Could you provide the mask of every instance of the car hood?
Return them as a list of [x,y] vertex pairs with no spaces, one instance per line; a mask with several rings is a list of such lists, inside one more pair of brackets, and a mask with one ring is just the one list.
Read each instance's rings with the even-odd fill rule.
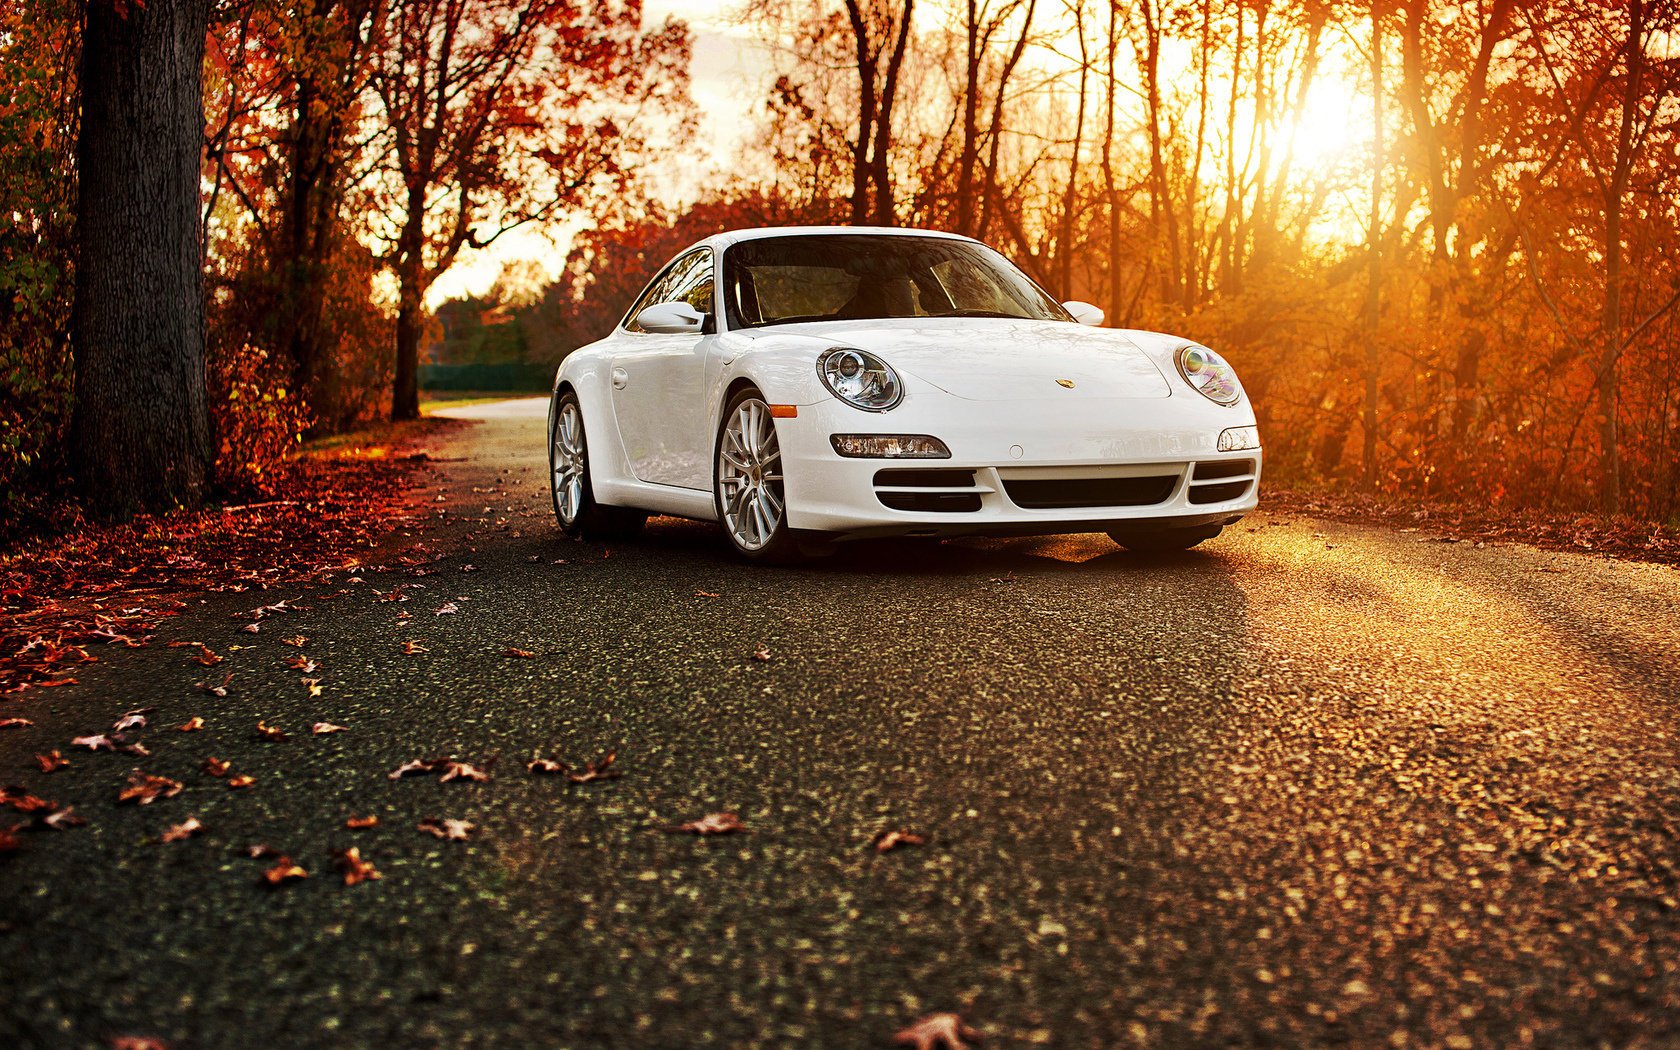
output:
[[1161,398],[1170,396],[1171,387],[1150,358],[1122,332],[1061,322],[988,318],[932,318],[809,323],[752,330],[756,338],[782,336],[823,343],[823,347],[845,345],[872,352],[902,373],[966,400],[1003,401],[1030,397],[1109,398]]

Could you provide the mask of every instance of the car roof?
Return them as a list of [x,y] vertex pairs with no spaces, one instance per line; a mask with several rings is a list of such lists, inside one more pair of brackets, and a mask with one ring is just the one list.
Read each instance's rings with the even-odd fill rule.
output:
[[709,236],[684,249],[684,253],[702,245],[718,250],[741,241],[783,236],[824,235],[916,236],[972,241],[969,237],[938,230],[914,228],[871,226],[810,225],[806,226],[781,226],[746,228],[727,231]]

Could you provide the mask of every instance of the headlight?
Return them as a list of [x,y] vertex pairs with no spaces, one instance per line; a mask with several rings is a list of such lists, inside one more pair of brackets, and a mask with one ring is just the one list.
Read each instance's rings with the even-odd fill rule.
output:
[[1240,398],[1242,391],[1234,369],[1223,358],[1208,348],[1192,345],[1179,349],[1176,359],[1179,371],[1187,383],[1214,402],[1224,405],[1234,404]]
[[1217,449],[1221,452],[1240,451],[1261,448],[1257,425],[1223,429],[1217,440]]
[[894,371],[884,362],[865,351],[844,347],[835,347],[824,352],[818,359],[817,370],[824,383],[834,395],[852,406],[866,411],[881,412],[895,407],[903,397],[902,384]]
[[838,455],[850,458],[950,459],[951,455],[945,443],[936,437],[925,435],[887,435],[831,434],[831,444]]

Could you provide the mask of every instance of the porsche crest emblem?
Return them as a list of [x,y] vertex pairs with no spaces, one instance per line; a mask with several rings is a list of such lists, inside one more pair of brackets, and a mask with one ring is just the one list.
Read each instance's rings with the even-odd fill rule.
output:
[[1056,383],[1063,388],[1072,389],[1075,385],[1073,381],[1068,379],[1055,379]]

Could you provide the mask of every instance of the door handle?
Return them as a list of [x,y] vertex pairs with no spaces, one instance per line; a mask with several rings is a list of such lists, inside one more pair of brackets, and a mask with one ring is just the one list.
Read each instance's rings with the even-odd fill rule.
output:
[[623,368],[615,367],[611,371],[611,378],[612,386],[616,389],[622,389],[626,386],[628,378],[627,372]]

